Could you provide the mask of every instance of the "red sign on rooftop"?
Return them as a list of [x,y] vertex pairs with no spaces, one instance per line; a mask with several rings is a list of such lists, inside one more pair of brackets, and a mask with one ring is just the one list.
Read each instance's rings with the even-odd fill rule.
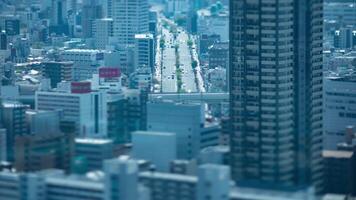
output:
[[91,83],[89,82],[71,82],[71,93],[79,94],[90,93],[91,91]]
[[109,67],[101,67],[103,68],[99,68],[99,78],[117,78],[121,76],[121,72],[119,68]]

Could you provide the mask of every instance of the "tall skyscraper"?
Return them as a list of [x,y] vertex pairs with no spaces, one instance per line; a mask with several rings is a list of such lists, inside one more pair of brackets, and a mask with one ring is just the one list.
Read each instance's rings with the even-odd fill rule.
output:
[[230,0],[230,54],[231,148],[231,160],[232,176],[237,183],[270,186],[294,186],[315,185],[318,192],[322,187],[322,158],[321,154],[322,146],[322,60],[323,0]]
[[149,19],[149,11],[148,0],[107,0],[112,3],[112,9],[111,11],[114,22],[113,27],[114,27],[113,34],[114,38],[118,41],[118,43],[124,45],[122,46],[129,45],[133,45],[135,40],[135,34],[143,33],[147,33],[149,31],[149,27],[148,23]]

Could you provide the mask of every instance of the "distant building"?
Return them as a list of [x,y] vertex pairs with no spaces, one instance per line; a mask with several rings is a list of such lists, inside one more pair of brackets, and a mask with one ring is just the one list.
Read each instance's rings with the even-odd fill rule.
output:
[[198,11],[197,12],[197,33],[199,34],[214,35],[219,35],[221,40],[221,41],[226,42],[229,40],[229,13],[228,9],[224,8],[224,7],[219,10],[214,4],[210,9],[202,9]]
[[352,73],[351,74],[339,75],[328,75],[324,80],[324,89],[325,87],[324,96],[324,112],[323,116],[324,128],[324,149],[331,150],[336,150],[338,143],[345,141],[345,131],[347,126],[356,126],[356,86],[355,88],[356,80],[356,74]]
[[[63,114],[63,120],[71,121],[75,123],[75,131],[78,137],[90,137],[99,138],[107,136],[107,112],[106,97],[105,93],[91,91],[90,84],[89,82],[73,82],[71,83],[65,83],[56,90],[50,91],[37,91],[35,97],[36,110],[61,110]],[[65,85],[68,88],[64,88]]]
[[113,141],[109,139],[103,139],[83,138],[76,138],[75,141],[75,148],[74,155],[75,157],[79,157],[85,159],[87,165],[86,168],[89,171],[96,170],[100,170],[103,168],[103,164],[104,160],[108,159],[112,159],[114,157],[113,152]]
[[177,155],[179,159],[190,159],[196,157],[200,150],[208,146],[213,146],[218,144],[220,129],[215,123],[205,123],[205,116],[203,104],[193,103],[183,103],[168,101],[155,100],[148,103],[147,106],[147,131],[153,131],[172,132],[177,134]]
[[73,63],[73,80],[78,81],[86,80],[92,78],[93,73],[97,72],[98,68],[104,64],[104,51],[92,49],[68,49],[70,50],[66,50],[62,51],[60,56],[62,61],[72,61]]
[[93,36],[95,40],[95,48],[100,49],[104,49],[107,47],[105,46],[109,44],[109,38],[113,36],[113,19],[111,18],[105,18],[101,19],[98,19],[94,20],[93,25]]
[[74,134],[70,134],[60,133],[59,130],[56,132],[49,132],[46,134],[36,134],[16,136],[14,146],[14,166],[17,171],[36,171],[46,169],[54,168],[58,169],[62,169],[69,172],[71,164],[71,160],[73,156],[74,146]]
[[27,134],[26,119],[25,113],[28,108],[29,107],[18,102],[8,102],[4,101],[6,102],[2,102],[1,116],[3,125],[6,130],[6,140],[7,148],[6,146],[7,161],[14,161],[15,157],[14,154],[15,144],[15,140],[16,136],[21,136]]
[[112,16],[108,16],[114,19],[114,27],[113,36],[118,45],[122,47],[126,47],[128,45],[134,45],[135,34],[148,33],[149,31],[149,9],[148,0],[112,0],[109,9],[111,8],[111,12]]
[[73,77],[73,62],[68,61],[66,62],[58,62],[54,61],[52,62],[44,62],[42,65],[42,72],[43,76],[50,79],[52,88],[56,88],[58,83],[62,82],[63,81],[72,81]]
[[[355,28],[351,27],[346,27],[335,31],[334,36],[334,46],[335,48],[346,49],[356,49],[356,26]],[[355,10],[356,12],[356,7]]]
[[209,68],[212,68],[221,67],[225,69],[228,69],[229,63],[229,46],[227,42],[218,42],[220,43],[215,43],[211,45],[208,49],[209,64]]
[[135,37],[135,69],[140,68],[147,68],[151,70],[151,73],[153,73],[155,69],[154,70],[155,62],[155,43],[154,38],[152,34],[136,34]]

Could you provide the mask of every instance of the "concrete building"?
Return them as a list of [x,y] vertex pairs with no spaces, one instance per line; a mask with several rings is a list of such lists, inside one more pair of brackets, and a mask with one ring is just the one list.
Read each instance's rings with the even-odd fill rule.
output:
[[156,131],[176,133],[177,139],[177,157],[180,159],[190,159],[196,157],[200,150],[208,146],[218,145],[219,132],[218,127],[213,124],[209,124],[205,123],[205,116],[203,104],[195,103],[183,103],[168,101],[155,100],[147,103],[147,131]]
[[325,20],[330,21],[334,21],[341,25],[341,26],[350,25],[355,25],[356,23],[356,14],[355,16],[356,8],[356,4],[353,2],[331,1],[333,2],[325,2],[324,7],[324,16]]
[[323,153],[323,158],[325,162],[325,174],[324,172],[325,180],[325,193],[337,194],[352,195],[356,195],[356,174],[355,170],[356,166],[356,159],[355,152],[351,151],[335,150],[324,150]]
[[219,43],[214,43],[213,45],[209,47],[208,53],[208,57],[209,61],[208,60],[209,66],[209,68],[212,68],[221,67],[225,69],[228,69],[229,63],[229,44],[226,42],[217,42]]
[[319,0],[285,0],[270,3],[258,1],[230,1],[230,23],[230,44],[230,85],[231,155],[230,159],[231,163],[232,177],[237,183],[271,186],[275,185],[284,186],[314,185],[317,192],[322,192],[322,140],[323,134],[322,119],[323,103],[322,99],[323,59],[323,2]]
[[196,190],[197,178],[196,176],[192,176],[176,174],[165,173],[157,172],[142,172],[139,174],[140,182],[150,190],[150,200],[164,200],[169,199],[174,200],[187,199],[192,200],[196,199]]
[[52,62],[44,62],[42,65],[42,73],[44,77],[50,79],[52,88],[56,88],[58,83],[60,83],[62,81],[72,81],[73,77],[73,62],[68,61],[66,62],[60,62],[54,61]]
[[217,200],[226,200],[230,199],[229,194],[231,185],[230,184],[230,170],[228,166],[224,166],[211,164],[206,164],[200,166],[198,170],[198,176],[197,191],[197,195],[196,200],[204,200],[208,199]]
[[95,39],[95,48],[100,49],[105,49],[107,44],[109,44],[109,40],[113,35],[113,19],[111,18],[104,18],[100,19],[96,19],[93,23],[93,36]]
[[324,79],[324,116],[323,120],[324,124],[324,149],[329,150],[336,150],[338,143],[345,141],[345,132],[347,126],[356,126],[356,90],[355,86],[356,82],[356,74],[352,73],[343,75],[331,74]]
[[74,146],[74,134],[70,134],[62,133],[58,130],[54,133],[49,132],[46,134],[36,134],[16,136],[14,144],[14,168],[20,172],[24,171],[26,172],[43,170],[44,169],[50,169],[54,168],[58,169],[62,169],[69,172],[71,164],[71,160],[73,156]]
[[112,16],[108,16],[113,18],[114,22],[114,26],[113,37],[119,46],[124,47],[128,45],[134,45],[135,34],[145,33],[149,32],[148,20],[149,22],[149,9],[148,0],[111,0],[111,6],[112,10],[111,11]]
[[26,121],[28,129],[29,134],[34,134],[45,135],[55,133],[60,129],[61,113],[59,110],[55,111],[31,110],[27,110],[26,113]]
[[340,28],[340,29],[335,31],[334,36],[334,46],[335,48],[346,49],[356,49],[356,26],[355,28],[351,26],[352,27],[346,27]]
[[154,38],[152,34],[136,34],[135,37],[135,65],[135,69],[140,68],[147,68],[151,70],[151,73],[153,73],[155,69],[154,70],[155,64],[155,45]]
[[104,64],[104,51],[91,49],[70,49],[62,51],[60,56],[63,61],[72,61],[73,63],[73,80],[78,81],[86,80],[92,78],[93,73],[97,72],[97,69]]
[[74,156],[78,158],[80,157],[81,158],[85,159],[87,165],[86,168],[89,171],[95,170],[99,170],[103,168],[103,164],[104,160],[111,159],[114,157],[113,153],[113,141],[109,139],[103,139],[83,138],[76,138],[75,141],[75,147]]
[[137,161],[133,160],[128,157],[123,156],[116,159],[109,160],[105,161],[103,170],[105,174],[105,180],[104,184],[112,187],[105,187],[104,192],[104,200],[112,200],[117,199],[134,200],[139,199],[139,193],[138,165]]
[[73,82],[71,83],[63,83],[63,86],[51,91],[37,91],[35,95],[35,104],[36,110],[61,110],[63,114],[63,120],[71,121],[75,123],[75,131],[78,137],[88,137],[101,138],[107,136],[107,116],[106,93],[91,91],[90,84],[89,82]]
[[7,161],[14,161],[14,150],[15,140],[16,136],[19,136],[27,134],[26,119],[25,113],[28,108],[29,107],[18,102],[8,102],[4,101],[6,102],[2,102],[1,109],[1,116],[3,128],[7,129],[6,130],[6,140],[7,148],[6,146]]
[[84,0],[82,1],[81,16],[82,36],[84,38],[89,38],[93,37],[93,22],[102,17],[102,8],[99,0]]
[[176,134],[174,133],[157,132],[141,131],[137,131],[132,133],[132,157],[136,159],[141,159],[149,161],[154,165],[157,171],[168,172],[170,167],[170,162],[177,158],[177,147]]

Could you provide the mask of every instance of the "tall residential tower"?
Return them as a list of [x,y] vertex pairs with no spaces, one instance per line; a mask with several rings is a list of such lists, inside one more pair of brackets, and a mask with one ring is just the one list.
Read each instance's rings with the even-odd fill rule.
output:
[[281,187],[314,185],[319,191],[322,185],[322,60],[323,0],[230,0],[230,65],[231,137],[231,166],[233,179],[242,184],[264,185]]

